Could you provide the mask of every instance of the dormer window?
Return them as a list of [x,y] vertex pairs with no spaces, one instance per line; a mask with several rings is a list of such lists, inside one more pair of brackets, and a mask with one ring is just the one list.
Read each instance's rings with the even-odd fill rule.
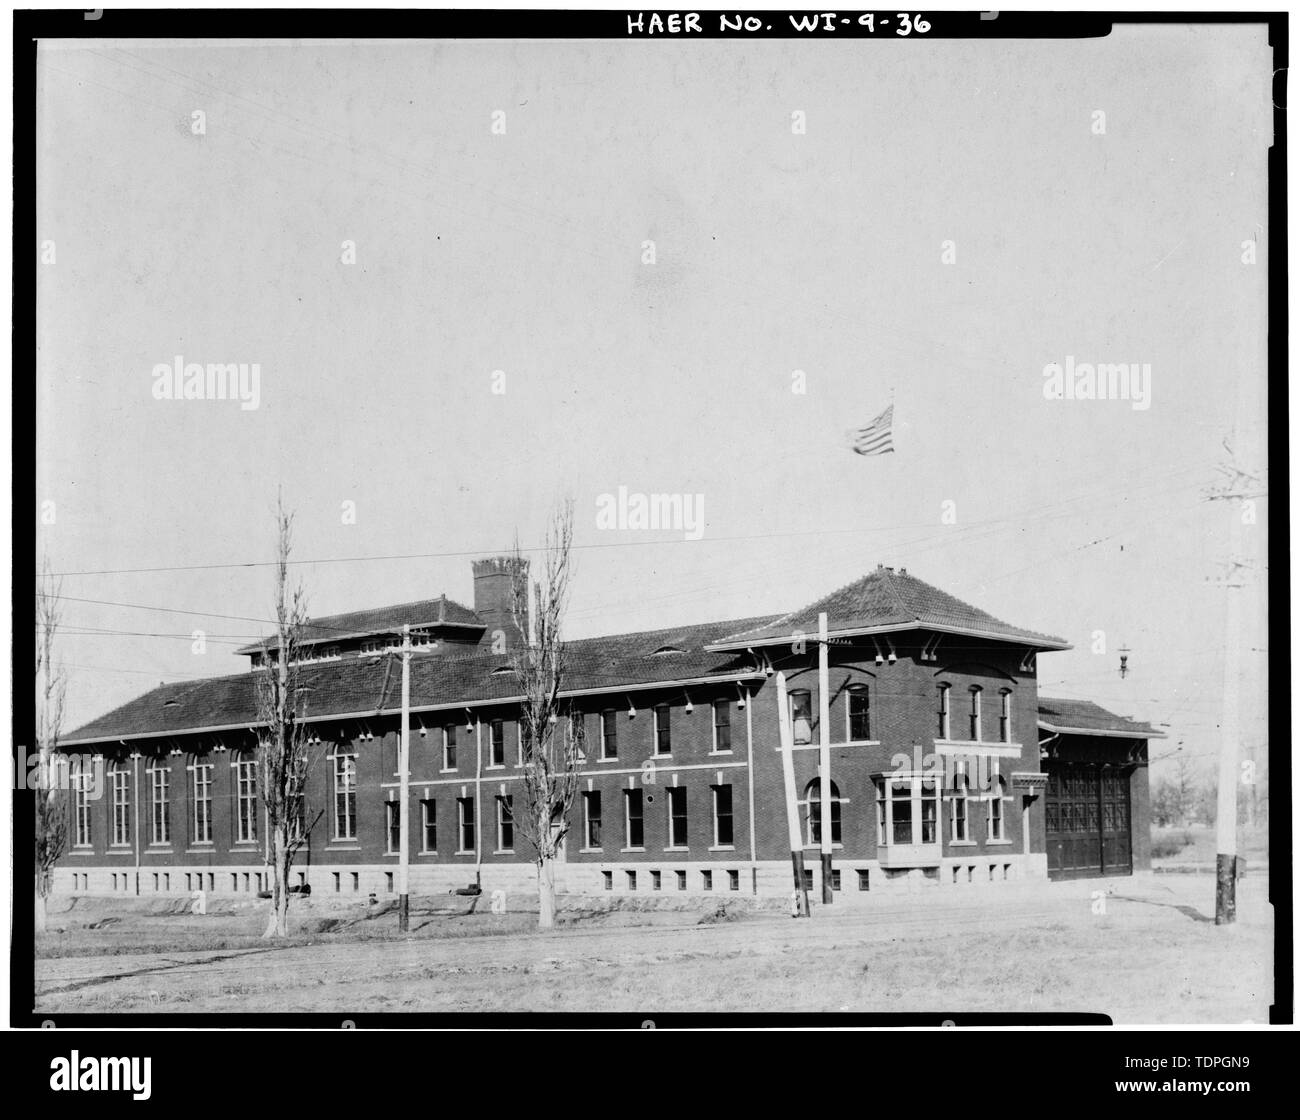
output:
[[676,646],[666,645],[660,647],[654,651],[654,656],[670,654],[679,654],[685,651],[677,647]]

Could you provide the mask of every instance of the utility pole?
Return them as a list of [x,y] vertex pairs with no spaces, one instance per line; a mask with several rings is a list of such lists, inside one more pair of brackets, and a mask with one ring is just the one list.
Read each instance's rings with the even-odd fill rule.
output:
[[778,723],[781,742],[781,755],[788,830],[797,905],[796,917],[808,917],[809,913],[801,836],[799,826],[792,753],[793,745],[793,731],[791,726],[788,697],[784,672],[776,675],[778,710]]
[[399,776],[400,788],[399,819],[400,841],[399,870],[399,930],[406,933],[409,929],[409,792],[410,770],[409,744],[410,690],[410,661],[412,653],[409,623],[403,625],[401,706],[401,722],[399,742]]
[[1216,820],[1216,925],[1232,924],[1236,916],[1237,845],[1237,798],[1240,706],[1241,600],[1247,579],[1241,573],[1250,566],[1242,558],[1244,526],[1249,508],[1243,504],[1266,494],[1260,477],[1237,467],[1232,446],[1224,440],[1231,462],[1220,468],[1228,479],[1220,488],[1207,494],[1206,500],[1242,503],[1242,508],[1233,510],[1230,521],[1230,549],[1227,574],[1221,585],[1226,593],[1224,648],[1224,696],[1218,776]]
[[819,764],[822,900],[825,905],[833,902],[832,879],[832,857],[833,845],[831,780],[830,773],[830,709],[828,651],[828,616],[823,611],[819,616],[819,676],[818,687],[819,703],[820,755]]

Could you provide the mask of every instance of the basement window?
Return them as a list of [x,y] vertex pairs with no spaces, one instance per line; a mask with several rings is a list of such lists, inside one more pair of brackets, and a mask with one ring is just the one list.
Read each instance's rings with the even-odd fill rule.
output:
[[650,871],[652,891],[660,891],[662,888],[662,881],[661,872],[657,870]]
[[629,870],[626,872],[627,882],[627,889],[634,892],[637,888],[637,874],[635,870]]
[[613,888],[613,871],[606,870],[602,871],[603,885],[604,889],[611,892]]
[[740,882],[739,871],[734,869],[727,872],[728,878],[728,889],[732,891],[739,891],[740,887]]
[[687,889],[686,870],[678,870],[675,872],[677,884],[677,888],[679,891],[683,891]]

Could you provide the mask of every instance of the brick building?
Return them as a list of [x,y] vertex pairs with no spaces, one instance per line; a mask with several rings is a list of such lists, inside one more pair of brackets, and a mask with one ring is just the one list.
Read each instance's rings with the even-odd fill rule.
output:
[[[796,612],[572,641],[566,693],[585,726],[586,760],[557,883],[561,891],[789,893],[791,873],[774,674],[788,679],[799,819],[814,890],[820,842],[818,616],[827,613],[834,886],[845,898],[876,890],[1127,873],[1149,865],[1147,741],[1161,733],[1083,701],[1039,697],[1037,656],[1070,647],[1059,638],[1008,625],[906,573],[885,566]],[[481,879],[483,890],[536,890],[532,865],[510,822],[521,763],[517,691],[507,657],[492,652],[494,634],[510,628],[508,559],[475,561],[473,609],[442,598],[312,620],[303,667],[313,759],[308,792],[307,838],[294,873],[316,893],[381,894],[395,890],[399,825],[400,634],[411,626],[411,891],[439,894]],[[251,672],[161,686],[68,735],[72,812],[69,849],[56,873],[56,890],[94,893],[254,892],[265,885],[264,841],[254,773],[256,671],[272,646],[246,646]]]

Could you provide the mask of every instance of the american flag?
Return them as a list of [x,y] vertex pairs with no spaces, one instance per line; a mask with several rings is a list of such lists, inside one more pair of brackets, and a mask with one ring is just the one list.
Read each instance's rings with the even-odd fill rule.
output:
[[893,452],[892,435],[893,403],[866,426],[851,433],[852,447],[857,454],[865,456],[879,455]]

